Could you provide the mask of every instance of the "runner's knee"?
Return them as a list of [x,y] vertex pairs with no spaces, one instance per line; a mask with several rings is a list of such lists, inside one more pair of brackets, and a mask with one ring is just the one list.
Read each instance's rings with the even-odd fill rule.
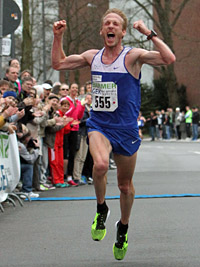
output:
[[131,195],[131,193],[134,197],[135,192],[134,188],[132,184],[133,183],[126,183],[124,184],[119,184],[118,187],[121,193],[125,194],[126,195]]
[[98,172],[99,173],[103,174],[107,172],[109,166],[109,162],[104,160],[100,160],[102,161],[98,161],[94,162],[94,170]]

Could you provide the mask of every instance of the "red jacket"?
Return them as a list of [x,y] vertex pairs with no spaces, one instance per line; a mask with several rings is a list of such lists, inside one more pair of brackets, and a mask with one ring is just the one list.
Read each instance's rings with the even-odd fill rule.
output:
[[[70,111],[72,110],[68,109],[70,110],[64,114],[61,110],[57,110],[57,112],[56,113],[61,117],[65,116],[64,115],[68,117],[73,117],[71,116],[70,115]],[[64,130],[64,134],[68,134],[72,129],[71,124],[71,122],[69,123],[63,128]],[[69,112],[69,115],[68,113]]]
[[[66,98],[70,103],[70,107],[69,112],[71,109],[70,115],[66,114],[66,116],[71,117],[75,120],[81,120],[84,114],[85,106],[82,106],[80,101],[77,99],[75,99],[76,103],[76,108],[73,102],[71,97],[67,96]],[[74,125],[72,129],[70,130],[73,131],[78,131],[79,129],[79,125]]]

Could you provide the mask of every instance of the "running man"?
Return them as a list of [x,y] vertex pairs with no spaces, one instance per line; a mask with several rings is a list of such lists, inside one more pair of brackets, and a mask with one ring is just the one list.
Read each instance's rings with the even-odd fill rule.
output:
[[122,260],[126,253],[128,245],[128,239],[127,234],[130,215],[134,199],[135,192],[132,179],[134,172],[136,162],[137,152],[141,141],[139,137],[138,130],[137,120],[140,108],[140,72],[143,64],[148,64],[156,66],[172,64],[175,60],[175,56],[169,48],[157,35],[153,30],[149,30],[145,25],[142,20],[137,21],[133,24],[133,28],[137,30],[142,34],[146,35],[148,40],[152,40],[157,51],[149,51],[138,48],[122,47],[122,40],[126,33],[127,23],[127,19],[123,12],[117,9],[108,9],[102,18],[100,34],[104,41],[104,47],[101,51],[93,49],[86,51],[79,55],[72,55],[66,56],[62,48],[63,35],[66,28],[66,20],[55,22],[53,27],[54,39],[52,49],[52,67],[57,70],[73,70],[87,66],[91,66],[93,100],[92,107],[91,116],[87,124],[88,128],[89,148],[94,161],[93,172],[94,185],[97,201],[97,212],[91,228],[91,235],[94,240],[99,241],[105,237],[106,233],[105,224],[110,212],[105,200],[106,188],[106,176],[109,166],[109,156],[112,149],[117,167],[118,186],[120,191],[120,200],[121,218],[116,224],[117,231],[116,240],[113,246],[113,252],[115,259]]

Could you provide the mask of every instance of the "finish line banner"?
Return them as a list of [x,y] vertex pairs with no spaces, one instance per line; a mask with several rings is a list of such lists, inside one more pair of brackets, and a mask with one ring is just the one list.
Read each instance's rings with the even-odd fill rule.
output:
[[7,133],[1,132],[0,133],[0,203],[6,200],[8,193],[12,192],[16,187],[20,179],[20,162],[19,153],[16,135],[15,133],[13,134],[8,135]]

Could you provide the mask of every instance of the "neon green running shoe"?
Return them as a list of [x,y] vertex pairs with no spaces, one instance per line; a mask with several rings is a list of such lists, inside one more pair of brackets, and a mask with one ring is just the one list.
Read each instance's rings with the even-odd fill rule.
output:
[[116,241],[113,245],[113,253],[116,260],[123,260],[126,254],[128,246],[128,235],[127,233],[122,235],[120,235],[118,229],[119,231],[118,224],[120,222],[117,222],[116,225],[117,230]]
[[96,241],[100,241],[103,240],[106,234],[106,232],[105,223],[108,218],[110,214],[110,210],[108,209],[106,212],[102,213],[96,213],[96,215],[93,222],[91,229],[91,233],[92,239]]

